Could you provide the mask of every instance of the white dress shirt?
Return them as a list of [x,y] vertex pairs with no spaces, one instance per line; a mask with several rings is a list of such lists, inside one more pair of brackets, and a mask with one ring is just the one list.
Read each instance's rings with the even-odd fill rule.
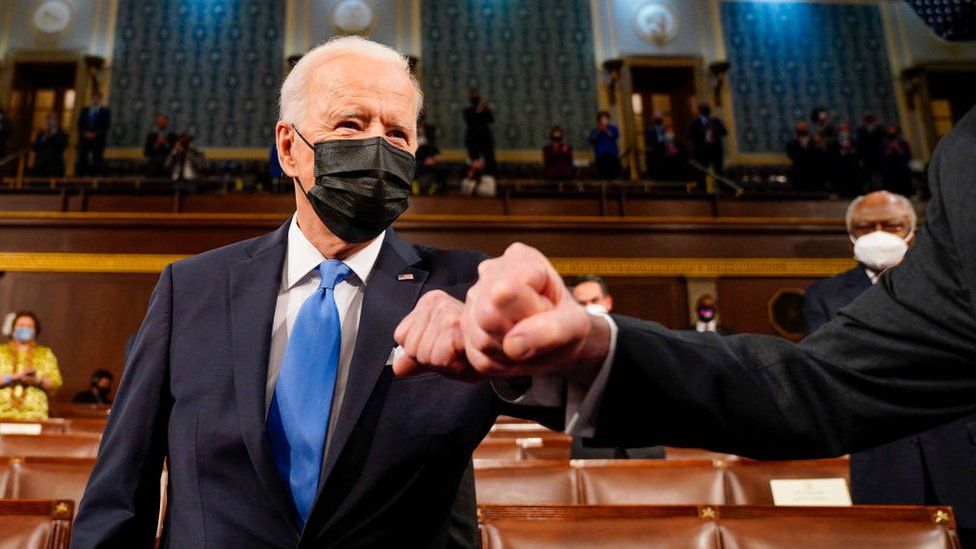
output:
[[[279,291],[276,303],[267,378],[265,410],[267,414],[272,400],[277,379],[290,335],[297,315],[303,303],[318,289],[321,279],[317,267],[326,259],[304,235],[297,224],[297,219],[293,216],[288,232],[287,246]],[[337,420],[349,374],[349,370],[355,346],[365,288],[386,234],[382,233],[365,247],[343,261],[351,270],[351,274],[334,288],[334,297],[341,325],[341,342],[337,376],[332,403],[328,433],[331,435]]]
[[701,333],[708,332],[717,332],[717,323],[715,319],[705,322],[698,320],[696,322],[695,328],[697,332]]
[[[288,340],[297,315],[303,303],[318,289],[320,278],[317,267],[325,258],[304,235],[293,217],[289,227],[285,258],[275,310],[266,388],[265,413],[269,410]],[[535,377],[529,391],[515,399],[507,392],[504,383],[494,382],[495,389],[501,398],[513,403],[540,406],[566,406],[566,432],[581,436],[591,436],[595,427],[595,413],[608,378],[611,363],[615,353],[617,328],[608,314],[596,314],[606,319],[611,328],[611,341],[608,355],[599,374],[591,387],[566,386],[562,378],[551,376]],[[332,403],[328,433],[326,440],[326,451],[338,418],[355,346],[365,288],[383,242],[385,233],[377,237],[364,248],[343,261],[351,269],[351,274],[334,288],[334,297],[341,324],[341,344],[337,376]]]

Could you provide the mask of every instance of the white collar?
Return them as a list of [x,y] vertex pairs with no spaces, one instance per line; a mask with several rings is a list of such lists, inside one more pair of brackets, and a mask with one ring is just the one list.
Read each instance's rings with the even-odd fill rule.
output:
[[696,331],[701,332],[715,332],[717,328],[717,324],[714,318],[708,322],[704,322],[700,320],[697,320],[696,325]]
[[881,272],[877,272],[867,267],[863,267],[865,272],[872,284],[876,284],[879,279]]
[[[287,291],[300,282],[315,269],[326,259],[322,254],[307,238],[297,224],[297,216],[292,216],[288,232],[285,272],[282,281],[282,290]],[[343,260],[360,282],[365,284],[377,259],[385,237],[385,231],[370,242],[367,246]]]

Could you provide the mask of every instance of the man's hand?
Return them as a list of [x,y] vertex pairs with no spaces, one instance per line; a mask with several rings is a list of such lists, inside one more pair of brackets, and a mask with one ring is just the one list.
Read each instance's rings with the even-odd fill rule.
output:
[[479,267],[479,280],[468,293],[461,325],[468,360],[474,370],[489,377],[511,377],[556,374],[587,384],[594,379],[609,350],[610,329],[607,321],[589,314],[573,298],[559,275],[545,257],[538,250],[517,242],[510,246],[501,257],[485,261]]
[[423,295],[412,312],[400,323],[394,334],[394,340],[404,348],[404,355],[397,358],[393,365],[394,373],[399,376],[407,376],[419,374],[426,370],[434,371],[451,378],[477,382],[482,377],[468,365],[464,355],[464,343],[460,329],[460,320],[464,304],[441,290],[434,290]]
[[471,380],[555,374],[588,385],[597,374],[610,348],[610,327],[606,320],[588,314],[571,296],[557,272],[538,250],[521,244],[513,244],[502,257],[485,261],[479,267],[479,280],[469,291],[464,304],[439,291],[425,294],[396,330],[395,339],[405,349],[405,356],[396,359],[393,371],[398,375],[412,375],[424,370],[436,372],[457,379]]
[[23,385],[28,386],[32,386],[36,385],[37,379],[35,370],[30,369],[23,372],[17,376],[17,381]]

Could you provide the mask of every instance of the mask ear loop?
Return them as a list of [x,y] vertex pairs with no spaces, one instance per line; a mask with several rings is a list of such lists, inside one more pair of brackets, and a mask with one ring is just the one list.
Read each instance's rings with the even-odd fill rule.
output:
[[[295,124],[291,124],[294,131],[305,144],[314,152],[315,148],[304,136],[300,133]],[[306,196],[306,200],[308,200],[307,195],[308,192],[303,185],[298,177],[292,177],[293,181],[301,188]]]

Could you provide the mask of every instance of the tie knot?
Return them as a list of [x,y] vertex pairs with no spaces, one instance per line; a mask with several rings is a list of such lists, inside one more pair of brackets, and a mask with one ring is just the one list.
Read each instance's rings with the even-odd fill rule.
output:
[[323,261],[318,268],[321,279],[320,288],[334,289],[337,284],[345,279],[350,274],[351,270],[346,264],[341,261],[335,259]]

